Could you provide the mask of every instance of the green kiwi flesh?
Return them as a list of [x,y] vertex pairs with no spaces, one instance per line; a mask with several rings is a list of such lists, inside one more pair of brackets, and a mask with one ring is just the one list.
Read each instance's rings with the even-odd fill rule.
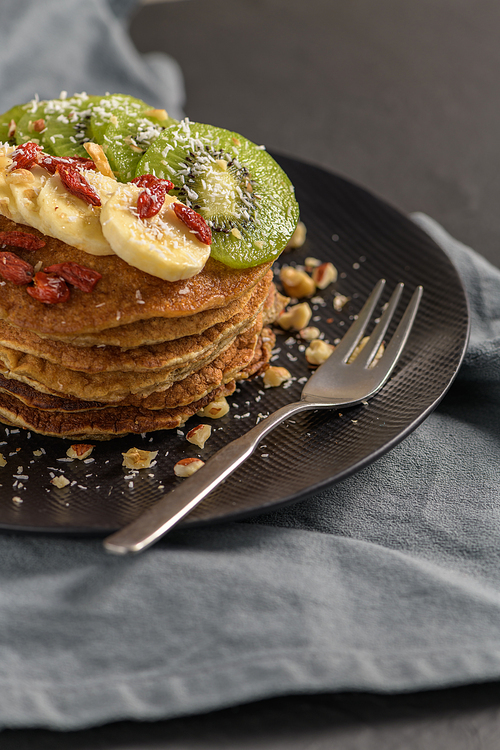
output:
[[292,184],[282,169],[266,151],[239,134],[209,125],[185,121],[167,126],[137,163],[136,176],[149,173],[171,180],[175,184],[171,194],[201,214],[212,230],[211,254],[217,260],[233,268],[248,268],[275,259],[284,248],[296,227],[300,215]]
[[127,182],[134,178],[137,165],[141,157],[167,125],[176,122],[168,117],[162,119],[149,115],[145,115],[142,110],[129,113],[125,112],[118,112],[105,130],[103,136],[103,145],[111,168],[120,182]]
[[[0,115],[0,143],[8,143],[11,145],[16,145],[15,136],[15,131],[17,128],[17,122],[24,113],[25,109],[24,110],[25,105],[16,105],[6,112]],[[11,123],[15,122],[14,133],[11,135]]]
[[67,99],[60,99],[48,100],[45,104],[44,118],[45,122],[45,129],[42,133],[42,144],[47,151],[52,151],[55,155],[61,157],[72,156],[89,157],[83,145],[90,140],[90,122],[93,106],[100,97],[79,94]]

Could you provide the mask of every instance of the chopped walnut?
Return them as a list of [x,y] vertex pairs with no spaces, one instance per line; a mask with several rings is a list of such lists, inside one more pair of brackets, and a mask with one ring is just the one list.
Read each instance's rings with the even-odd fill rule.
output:
[[320,337],[320,329],[315,326],[309,326],[300,330],[299,333],[302,339],[309,342]]
[[306,239],[307,230],[305,224],[301,221],[299,221],[296,228],[287,244],[285,250],[297,249],[303,245]]
[[91,454],[95,446],[90,444],[74,444],[67,450],[66,455],[70,458],[75,458],[81,460],[88,458]]
[[174,472],[176,476],[183,477],[189,477],[201,468],[205,464],[201,459],[193,458],[185,458],[177,462],[174,466]]
[[350,298],[345,296],[341,294],[336,294],[333,300],[333,306],[336,311],[341,311],[345,305],[349,302]]
[[201,448],[204,448],[205,443],[209,438],[211,434],[212,429],[210,425],[201,424],[191,429],[187,434],[186,438],[189,442],[198,446]]
[[270,387],[276,387],[287,381],[291,379],[291,374],[286,368],[277,366],[270,366],[265,372],[263,378],[263,382],[265,386]]
[[290,266],[283,266],[280,271],[280,279],[286,294],[291,297],[294,297],[298,299],[313,295],[316,289],[315,281],[304,271]]
[[[369,336],[363,337],[354,350],[347,361],[348,363],[352,363],[360,353],[365,346],[369,339]],[[376,363],[380,360],[384,353],[385,349],[384,342],[379,347],[375,356],[369,366],[370,368],[375,366]]]
[[217,419],[225,416],[228,412],[230,408],[228,403],[225,397],[221,397],[221,398],[210,403],[206,406],[197,412],[197,416],[208,417],[213,419]]
[[321,365],[326,361],[334,350],[334,346],[321,339],[314,339],[306,350],[305,355],[308,363],[314,365]]
[[6,466],[7,462],[3,454],[1,452],[0,455],[0,467],[2,467]]
[[289,308],[278,317],[277,322],[278,325],[285,330],[295,330],[299,331],[307,326],[312,316],[312,311],[308,303],[304,302],[296,305]]
[[52,484],[58,488],[63,488],[70,484],[70,482],[65,476],[61,475],[54,477],[50,480]]
[[315,268],[321,265],[321,260],[318,259],[314,257],[307,257],[304,262],[305,267],[307,271],[311,271]]
[[336,281],[338,277],[338,272],[334,265],[330,262],[325,262],[313,269],[312,278],[318,288],[323,290],[331,283]]
[[138,469],[149,468],[153,460],[156,458],[158,451],[146,451],[133,447],[125,453],[122,453],[123,459],[122,465],[130,469]]

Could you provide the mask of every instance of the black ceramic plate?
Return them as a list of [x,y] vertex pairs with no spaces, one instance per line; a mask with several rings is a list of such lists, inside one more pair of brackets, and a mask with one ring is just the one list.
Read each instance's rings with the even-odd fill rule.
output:
[[[402,310],[417,285],[422,284],[425,290],[418,316],[406,350],[389,382],[368,405],[339,411],[322,411],[301,414],[273,431],[250,459],[185,520],[185,524],[231,520],[272,509],[299,500],[350,475],[387,451],[412,431],[437,405],[453,379],[462,359],[468,335],[468,315],[465,294],[457,272],[442,250],[407,218],[366,191],[330,173],[294,160],[278,157],[294,184],[308,234],[305,246],[280,258],[280,262],[300,264],[308,255],[334,264],[340,273],[337,283],[320,294],[325,300],[313,306],[313,321],[331,342],[342,336],[379,277],[388,279],[383,304],[398,281],[406,282]],[[233,405],[227,417],[213,422],[213,433],[202,452],[175,430],[97,443],[90,461],[65,461],[68,442],[0,427],[0,449],[8,463],[0,471],[0,527],[9,530],[106,533],[125,525],[182,480],[174,478],[173,466],[181,457],[198,456],[205,459],[256,423],[258,417],[300,397],[302,382],[309,374],[301,341],[294,335],[278,334],[275,364],[285,365],[296,378],[289,388],[264,389],[261,379],[243,384],[230,400]],[[122,467],[122,453],[133,446],[158,451],[156,466],[133,475]],[[331,301],[337,292],[351,298],[341,312],[335,312]],[[51,477],[63,472],[72,484],[61,490],[50,484]]]

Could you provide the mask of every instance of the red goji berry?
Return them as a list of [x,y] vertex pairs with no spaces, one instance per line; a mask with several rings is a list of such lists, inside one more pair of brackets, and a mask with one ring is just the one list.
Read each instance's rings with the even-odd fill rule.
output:
[[46,241],[30,233],[19,231],[0,231],[0,245],[17,247],[32,251],[40,249],[46,245]]
[[98,194],[95,190],[81,174],[75,166],[68,164],[58,164],[56,170],[59,175],[64,186],[70,193],[83,200],[89,204],[95,206],[101,206],[101,200]]
[[168,192],[173,189],[174,185],[170,180],[164,178],[160,178],[154,175],[150,174],[145,174],[138,177],[134,178],[131,182],[139,187],[149,187],[155,184],[159,183],[164,185],[167,193]]
[[191,208],[179,202],[176,202],[171,205],[176,215],[195,235],[201,242],[207,245],[210,245],[212,241],[211,229],[203,217]]
[[103,276],[96,271],[82,266],[75,262],[69,261],[52,265],[44,268],[44,273],[52,273],[59,276],[69,283],[85,292],[91,292],[96,284]]
[[56,172],[58,165],[64,165],[79,166],[85,169],[90,169],[95,170],[96,168],[95,164],[92,159],[81,157],[59,157],[48,155],[44,153],[40,155],[37,163],[45,169],[52,175]]
[[46,304],[53,304],[67,301],[70,296],[70,291],[65,281],[59,276],[55,274],[47,274],[42,271],[38,271],[33,278],[34,286],[27,287],[27,292],[35,299]]
[[164,203],[167,192],[171,190],[174,186],[171,181],[148,174],[144,174],[131,181],[139,187],[145,188],[138,197],[137,204],[138,217],[142,219],[150,218],[159,213]]
[[41,146],[31,141],[25,143],[18,146],[15,150],[12,155],[13,164],[12,169],[31,169],[37,162],[38,155],[42,150]]
[[7,251],[0,251],[0,275],[3,279],[10,281],[16,285],[25,285],[31,283],[33,276],[33,266],[16,255]]

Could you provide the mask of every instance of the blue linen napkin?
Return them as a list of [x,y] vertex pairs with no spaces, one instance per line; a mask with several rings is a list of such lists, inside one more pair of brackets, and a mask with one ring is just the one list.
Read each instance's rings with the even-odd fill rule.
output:
[[[210,710],[249,700],[291,693],[340,690],[402,691],[423,689],[500,678],[500,434],[500,271],[455,240],[427,216],[415,215],[415,219],[450,255],[465,282],[471,304],[472,330],[469,348],[457,380],[438,409],[403,442],[366,469],[314,497],[251,522],[177,531],[140,557],[117,558],[106,555],[99,540],[6,534],[0,534],[0,727],[80,728],[123,718],[156,719]],[[86,89],[127,91],[179,115],[183,93],[178,70],[169,59],[140,57],[130,45],[121,18],[133,0],[47,0],[43,4],[26,0],[5,0],[0,27],[1,109],[30,98],[36,90],[43,97]],[[28,37],[35,56],[33,62],[17,53]],[[51,33],[62,41],[58,48],[45,42]]]

